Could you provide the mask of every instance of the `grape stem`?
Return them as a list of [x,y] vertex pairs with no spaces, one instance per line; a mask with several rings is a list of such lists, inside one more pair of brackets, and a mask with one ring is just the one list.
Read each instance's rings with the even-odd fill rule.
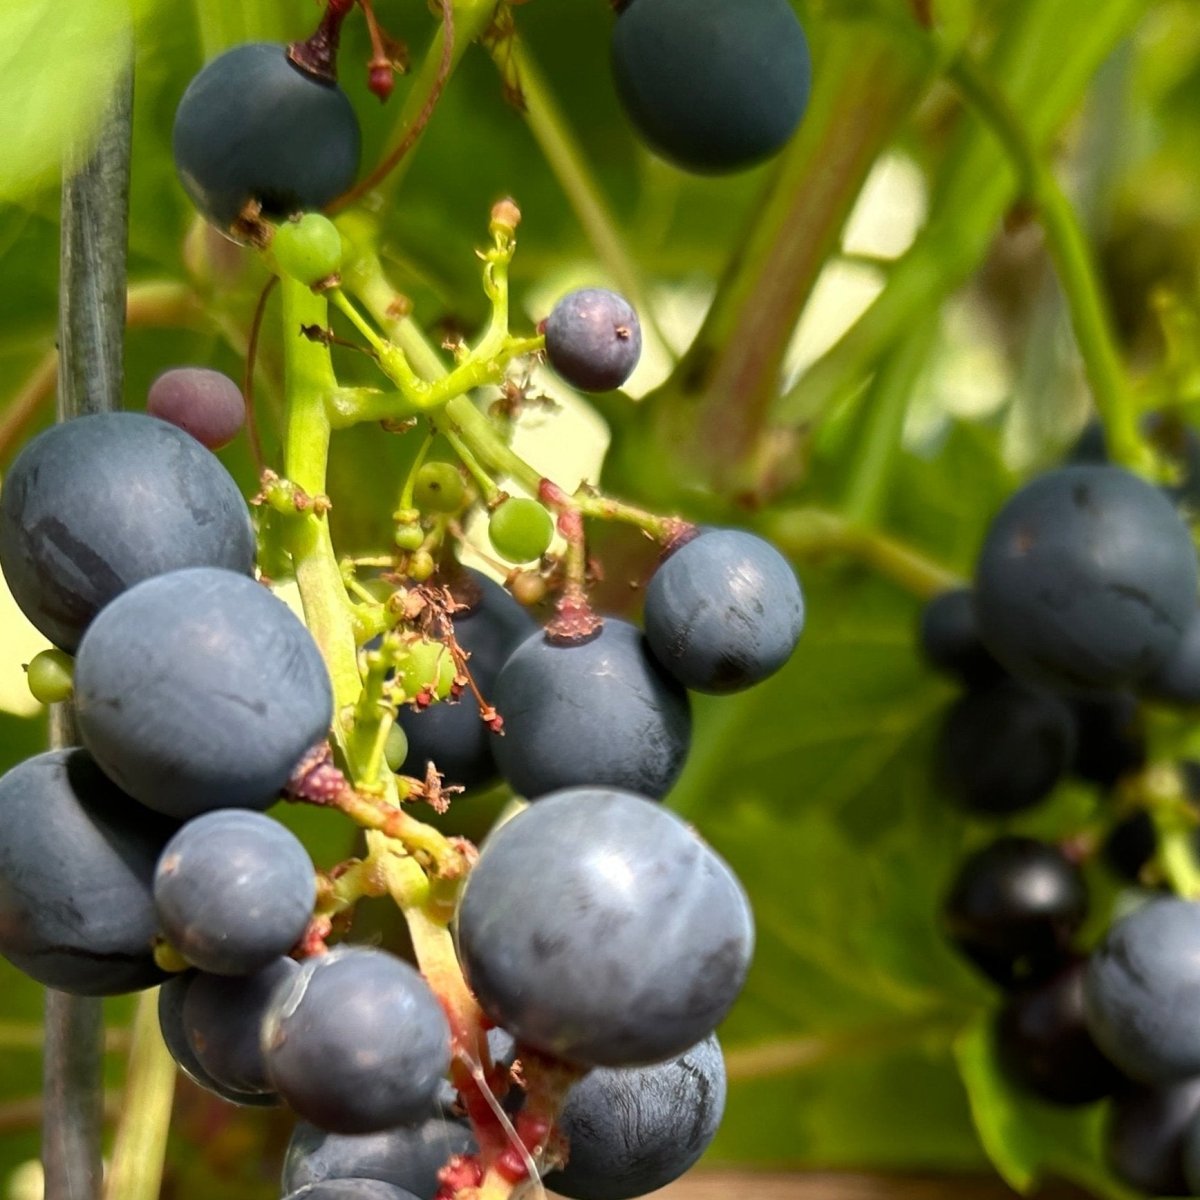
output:
[[163,1041],[158,1020],[158,987],[140,994],[134,1019],[132,1047],[128,1065],[123,1102],[104,1190],[105,1200],[157,1200],[160,1192],[176,1077],[176,1066]]
[[1112,325],[1089,248],[1072,206],[1006,98],[968,56],[954,58],[945,74],[1000,141],[1020,177],[1028,201],[1034,206],[1042,224],[1048,248],[1056,267],[1112,461],[1145,474],[1155,474],[1155,457],[1140,433],[1135,408],[1116,347]]
[[813,507],[777,511],[763,520],[763,533],[796,561],[818,561],[831,556],[840,556],[862,563],[920,599],[928,599],[942,591],[963,585],[963,580],[953,572],[929,559],[917,549],[878,530],[860,525],[836,513]]

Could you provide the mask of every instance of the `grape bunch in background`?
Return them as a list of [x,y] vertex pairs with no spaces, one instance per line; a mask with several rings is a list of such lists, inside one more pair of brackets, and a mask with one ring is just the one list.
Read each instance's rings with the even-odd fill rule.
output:
[[[993,835],[963,861],[949,889],[942,914],[946,932],[963,956],[1003,994],[994,1024],[995,1053],[1014,1085],[1042,1102],[1075,1107],[1111,1099],[1104,1141],[1111,1168],[1129,1186],[1152,1195],[1194,1194],[1200,1187],[1200,1050],[1194,1015],[1200,1008],[1200,903],[1163,893],[1169,883],[1192,895],[1189,872],[1197,847],[1198,763],[1157,757],[1154,713],[1195,704],[1200,695],[1200,660],[1197,656],[1197,563],[1185,485],[1160,488],[1086,450],[1090,432],[1069,463],[1038,476],[1014,494],[990,524],[971,588],[938,594],[923,610],[919,638],[925,659],[965,689],[945,716],[936,749],[937,776],[948,798],[989,825],[1040,806],[1068,776],[1095,787],[1102,795],[1100,823],[1061,845],[1012,832]],[[1092,884],[1139,888],[1099,941],[1082,942]]]
[[[158,1019],[171,1056],[196,1083],[235,1105],[287,1105],[300,1119],[283,1168],[282,1193],[297,1200],[392,1200],[506,1193],[532,1176],[579,1200],[636,1197],[670,1182],[698,1159],[717,1130],[725,1099],[724,1063],[714,1032],[739,994],[753,953],[754,926],[746,894],[726,863],[662,803],[685,765],[691,741],[690,692],[733,694],[767,679],[789,659],[804,626],[804,599],[791,565],[762,537],[638,509],[585,484],[574,491],[532,469],[510,446],[507,423],[477,406],[470,393],[514,385],[538,358],[584,394],[620,389],[638,364],[642,333],[636,311],[617,293],[594,286],[563,296],[536,332],[510,332],[507,276],[521,214],[511,199],[494,205],[481,258],[491,324],[448,361],[358,282],[385,277],[372,247],[320,212],[354,186],[362,153],[356,116],[336,81],[337,28],[354,6],[333,0],[309,42],[239,45],[208,64],[186,89],[174,125],[179,180],[202,215],[223,233],[257,248],[279,282],[287,398],[281,453],[249,505],[213,452],[239,434],[242,390],[219,373],[189,365],[165,371],[150,388],[145,410],[80,417],[40,434],[11,465],[0,498],[0,566],[17,604],[54,646],[29,664],[30,689],[47,704],[69,700],[77,744],[33,757],[0,778],[0,953],[42,984],[80,995],[113,995],[160,985]],[[645,49],[680,13],[664,0],[633,0],[617,16],[613,58],[621,99],[654,148],[696,170],[735,170],[780,150],[803,114],[809,74],[805,37],[783,0],[766,0],[748,22],[721,3],[695,13],[726,46],[711,64],[732,78],[768,49],[773,70],[741,109],[692,111],[690,130],[653,128],[662,64]],[[392,516],[393,544],[368,557],[338,557],[329,529],[325,455],[335,431],[369,422],[420,443]],[[593,610],[587,525],[605,520],[633,526],[659,545],[640,624]],[[363,857],[316,867],[297,838],[265,811],[281,799],[340,810],[363,831]],[[414,816],[418,800],[440,811],[499,781],[525,803],[477,849]],[[416,962],[342,939],[358,901],[390,895],[407,920]],[[331,357],[330,309],[341,315],[380,370],[377,387],[341,387]],[[483,515],[494,579],[459,561],[465,521]],[[271,591],[293,580],[304,619]],[[681,47],[675,101],[694,54]],[[391,78],[373,66],[371,88],[386,96]]]

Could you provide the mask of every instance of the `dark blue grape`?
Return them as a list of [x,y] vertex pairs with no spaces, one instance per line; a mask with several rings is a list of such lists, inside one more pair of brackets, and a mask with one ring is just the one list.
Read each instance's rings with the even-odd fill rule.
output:
[[639,630],[626,622],[607,617],[598,635],[583,643],[555,644],[539,630],[513,652],[497,679],[494,703],[504,721],[504,735],[492,747],[502,775],[518,794],[532,799],[565,787],[591,784],[623,788],[656,798],[665,794],[681,772],[691,737],[691,714],[686,691],[656,662]]
[[992,523],[979,558],[975,583],[976,612],[983,641],[999,661],[1017,676],[1063,689],[1086,692],[1126,687],[1156,670],[1169,656],[1196,610],[1197,560],[1189,531],[1167,498],[1145,481],[1118,467],[1079,465],[1060,468],[1034,479],[1012,496]]
[[[437,703],[418,711],[404,706],[396,719],[408,738],[408,751],[403,770],[423,779],[428,762],[433,762],[449,783],[475,789],[490,784],[499,777],[492,750],[495,737],[482,720],[473,695],[468,690],[457,703]],[[466,585],[458,588],[455,597],[470,606],[452,615],[455,636],[461,648],[470,654],[468,668],[482,695],[491,703],[498,674],[512,651],[538,627],[530,616],[505,589],[476,571],[466,571]]]
[[278,1096],[271,1092],[243,1093],[224,1087],[204,1069],[188,1039],[184,1023],[184,1006],[188,992],[200,973],[194,970],[173,977],[161,986],[159,993],[158,1008],[159,1025],[165,1045],[179,1068],[197,1085],[231,1103],[246,1106],[277,1106],[280,1102]]
[[368,1179],[340,1179],[305,1186],[283,1198],[283,1200],[420,1200],[407,1190],[376,1180]]
[[976,686],[994,681],[1003,675],[1003,670],[981,642],[976,621],[972,594],[968,588],[957,588],[939,593],[926,603],[921,612],[918,634],[918,646],[925,661],[937,671],[956,677],[965,683]]
[[12,964],[44,985],[79,994],[115,994],[150,987],[163,977],[151,954],[157,926],[150,887],[155,863],[177,825],[143,809],[106,778],[85,750],[63,749],[40,754],[9,770],[0,780],[0,951]]
[[96,618],[79,648],[74,678],[78,725],[82,739],[106,773],[146,806],[185,819],[212,809],[238,807],[265,809],[274,801],[305,752],[327,736],[332,714],[331,685],[321,655],[307,629],[283,603],[250,578],[212,569],[192,569],[155,577],[123,593]]
[[677,1057],[653,1066],[620,1069],[600,1068],[592,1071],[571,1088],[556,1127],[566,1139],[569,1155],[564,1167],[547,1175],[544,1182],[550,1190],[576,1200],[628,1200],[655,1191],[683,1175],[702,1155],[715,1135],[723,1114],[726,1091],[724,1062],[717,1038],[711,1036]]
[[441,1079],[450,1067],[450,1029],[440,1004],[420,974],[408,964],[382,951],[343,946],[326,955],[305,961],[292,985],[277,992],[264,1026],[263,1044],[269,1075],[277,1091],[297,1113],[320,1128],[339,1133],[371,1133],[425,1118],[433,1109]]
[[655,571],[647,587],[644,616],[646,641],[657,659],[675,679],[692,690],[720,694],[743,690],[770,676],[788,660],[803,629],[804,604],[800,586],[788,561],[767,541],[741,530],[707,529],[668,555]]
[[1071,942],[1086,917],[1089,899],[1081,872],[1057,847],[1028,837],[1004,836],[976,851],[963,863],[948,894],[943,910],[947,934],[964,955],[987,976],[1006,989],[1037,982],[1055,974],[1068,959]]
[[551,365],[563,380],[581,391],[598,393],[620,388],[634,371],[640,357],[642,342],[640,324],[636,312],[622,296],[606,289],[588,288],[570,293],[558,301],[545,324],[546,354]]
[[230,809],[210,812],[188,822],[167,844],[156,868],[153,892],[160,925],[169,942],[196,968],[219,975],[248,975],[290,951],[305,931],[316,898],[315,869],[304,847],[288,829],[261,813]]
[[1080,960],[1064,968],[1057,975],[1009,997],[999,1015],[996,1028],[997,1049],[1002,1069],[1015,1083],[1038,1098],[1056,1105],[1072,1107],[1090,1104],[1110,1095],[1125,1082],[1120,1072],[1099,1049],[1086,1026],[1084,1008],[1084,962]]
[[1184,1144],[1187,1133],[1200,1115],[1200,1079],[1193,1079],[1169,1088],[1130,1088],[1118,1094],[1110,1111],[1104,1138],[1107,1158],[1112,1171],[1126,1184],[1153,1196],[1181,1196],[1189,1194],[1184,1168]]
[[221,372],[203,367],[180,367],[165,371],[152,382],[147,395],[147,413],[182,429],[210,450],[216,450],[230,443],[245,423],[245,401],[239,385]]
[[1200,992],[1200,904],[1182,899],[1158,898],[1116,922],[1089,961],[1085,989],[1088,1026],[1099,1047],[1131,1078],[1145,1084],[1159,1085],[1175,1083],[1200,1074],[1200,1023],[1195,1016],[1195,998]]
[[237,46],[208,63],[191,81],[180,102],[173,129],[173,152],[180,181],[200,213],[226,233],[250,202],[257,202],[265,215],[276,220],[304,210],[320,209],[352,185],[360,163],[361,137],[358,120],[345,94],[334,84],[321,80],[292,64],[282,44],[250,43]]
[[298,1123],[289,1143],[283,1167],[282,1190],[286,1193],[307,1185],[335,1179],[362,1178],[378,1179],[412,1193],[420,1200],[432,1200],[439,1187],[438,1172],[455,1155],[476,1153],[477,1147],[467,1122],[437,1114],[415,1123],[372,1134],[348,1135],[327,1133],[305,1122]]
[[1190,707],[1200,705],[1200,612],[1192,614],[1178,643],[1172,648],[1163,662],[1140,683],[1139,692],[1150,699],[1173,706]]
[[1130,693],[1118,692],[1091,698],[1079,698],[1071,702],[1077,735],[1075,752],[1071,766],[1072,773],[1078,777],[1106,789],[1114,787],[1120,779],[1143,768],[1147,761],[1147,743],[1138,701]]
[[682,168],[700,173],[722,173],[746,168],[778,152],[794,132],[807,106],[811,81],[811,64],[807,40],[790,4],[780,0],[625,0],[613,31],[612,60],[617,93],[634,127],[652,149]]
[[680,1053],[713,1031],[741,990],[753,948],[753,923],[746,896],[728,866],[673,813],[636,795],[599,788],[576,788],[540,800],[491,833],[468,880],[458,912],[457,943],[468,980],[488,1015],[524,1044],[579,1064],[625,1066],[656,1062]]
[[1002,679],[990,686],[965,693],[950,707],[941,728],[935,752],[937,780],[955,804],[969,812],[993,815],[1017,812],[1042,802],[1065,775],[1076,751],[1076,728],[1074,715],[1065,700],[1012,679]]
[[193,566],[223,567],[249,576],[254,564],[255,541],[248,510],[234,480],[216,458],[183,430],[145,414],[120,412],[85,416],[48,428],[25,446],[6,475],[0,501],[0,566],[15,600],[32,623],[58,647],[74,652],[88,624],[100,609],[132,585],[162,573]]
[[276,992],[290,983],[300,966],[290,958],[279,957],[251,975],[231,977],[202,973],[193,980],[184,997],[182,1018],[186,1039],[204,1073],[223,1089],[238,1094],[272,1092],[262,1053],[262,1028],[266,1012]]

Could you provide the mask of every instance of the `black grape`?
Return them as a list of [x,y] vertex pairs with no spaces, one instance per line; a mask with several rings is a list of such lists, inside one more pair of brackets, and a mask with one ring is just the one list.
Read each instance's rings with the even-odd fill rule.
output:
[[288,985],[300,967],[291,958],[279,957],[252,974],[234,978],[202,973],[191,982],[183,1001],[182,1020],[187,1041],[203,1071],[224,1090],[239,1094],[249,1093],[268,1094],[272,1092],[261,1048],[263,1023],[267,1009],[277,990]]
[[957,588],[939,593],[926,603],[921,612],[918,634],[918,646],[925,661],[937,671],[954,676],[966,683],[976,685],[993,681],[1003,676],[1003,670],[984,646],[979,635],[971,591],[966,588]]
[[154,898],[160,925],[169,942],[194,966],[217,975],[245,975],[258,970],[292,949],[306,929],[316,897],[315,868],[301,843],[287,828],[261,813],[231,809],[209,812],[185,824],[166,846],[155,871]]
[[679,1054],[713,1031],[741,990],[753,948],[753,922],[746,896],[729,867],[674,814],[642,797],[614,790],[578,788],[545,797],[492,832],[467,882],[458,911],[457,944],[468,980],[488,1015],[523,1043],[579,1064],[614,1066],[642,1065]]
[[[467,690],[457,703],[435,703],[422,710],[402,707],[396,720],[408,738],[408,752],[402,769],[408,774],[423,778],[428,763],[433,761],[449,783],[475,789],[492,783],[499,777],[492,750],[495,737],[484,723],[473,695]],[[532,618],[505,589],[476,571],[465,571],[471,597],[470,606],[452,615],[455,637],[462,649],[470,653],[468,668],[482,695],[491,703],[499,672],[515,647],[538,628]],[[464,591],[462,602],[469,602]]]
[[681,772],[691,737],[691,711],[686,691],[656,662],[638,628],[623,621],[607,617],[599,633],[586,642],[558,645],[538,630],[511,654],[496,683],[494,703],[504,721],[504,735],[492,747],[502,775],[519,795],[532,799],[561,788],[587,784],[625,788],[657,799],[666,793]]
[[174,976],[162,985],[159,992],[158,1007],[159,1025],[165,1045],[177,1065],[194,1083],[230,1103],[246,1106],[277,1106],[280,1102],[278,1096],[271,1092],[242,1093],[225,1087],[212,1077],[201,1064],[186,1034],[183,1012],[188,992],[200,973],[193,970]]
[[722,173],[746,168],[778,152],[793,133],[807,105],[812,74],[806,36],[787,0],[624,0],[614,28],[611,57],[617,93],[632,123],[649,146],[674,164],[699,173]]
[[1078,465],[1060,468],[1032,480],[1011,497],[991,525],[978,562],[975,584],[976,612],[983,641],[1003,665],[1022,678],[1068,690],[1087,692],[1125,687],[1157,670],[1173,650],[1196,609],[1197,563],[1190,532],[1166,497],[1149,483],[1117,467]]
[[1124,1082],[1123,1076],[1096,1045],[1084,1020],[1084,961],[1076,961],[1051,978],[1009,997],[999,1015],[996,1028],[997,1046],[1001,1066],[1013,1081],[1041,1100],[1064,1106],[1079,1106],[1093,1103],[1115,1092]]
[[1107,1159],[1112,1170],[1123,1182],[1149,1195],[1162,1196],[1181,1196],[1189,1194],[1184,1168],[1184,1139],[1200,1114],[1200,1079],[1192,1079],[1168,1088],[1130,1088],[1117,1095],[1110,1111],[1104,1137]]
[[1000,986],[1010,988],[1036,982],[1055,974],[1068,958],[1070,945],[1088,912],[1088,896],[1081,872],[1057,847],[1026,837],[1004,836],[975,852],[961,865],[944,905],[945,926],[952,941],[973,964]]
[[362,141],[358,121],[350,102],[338,86],[319,79],[289,62],[284,45],[251,42],[232,48],[208,63],[192,80],[179,103],[173,130],[173,150],[180,181],[200,213],[226,233],[251,201],[258,203],[266,217],[278,220],[300,211],[320,209],[351,186],[358,169]]
[[1139,683],[1139,691],[1148,698],[1166,704],[1181,707],[1192,707],[1200,705],[1200,612],[1194,612],[1188,620],[1182,636],[1160,665]]
[[569,1153],[565,1166],[547,1175],[544,1182],[550,1190],[576,1200],[628,1200],[655,1191],[678,1178],[699,1160],[717,1131],[724,1110],[726,1083],[723,1057],[716,1036],[710,1036],[683,1054],[659,1064],[637,1068],[595,1068],[571,1088],[556,1126],[566,1139]]
[[78,725],[82,739],[106,773],[145,805],[183,819],[211,809],[235,807],[266,808],[272,803],[307,750],[327,737],[332,713],[331,684],[318,648],[304,625],[285,605],[252,579],[225,571],[197,568],[149,579],[119,596],[94,620],[79,649],[74,678]]
[[1140,770],[1147,762],[1147,743],[1139,706],[1135,697],[1124,691],[1090,698],[1078,698],[1071,702],[1077,735],[1075,752],[1071,767],[1072,774],[1106,789],[1114,787],[1122,777]]
[[231,442],[245,422],[245,403],[240,387],[229,377],[215,370],[199,367],[179,367],[163,372],[151,383],[147,398],[147,413],[182,429],[210,450],[216,450]]
[[778,670],[790,658],[804,625],[804,604],[800,586],[789,563],[769,542],[742,530],[708,529],[676,549],[657,567],[647,586],[644,616],[646,641],[659,662],[675,679],[692,690],[717,694],[739,691],[758,683]]
[[450,1034],[446,1016],[428,984],[414,968],[388,953],[359,947],[340,947],[326,955],[306,960],[291,985],[276,992],[264,1024],[263,1045],[270,1079],[284,1100],[300,1115],[322,1129],[340,1133],[371,1133],[426,1117],[433,1109],[441,1079],[450,1064]]
[[606,289],[588,288],[572,292],[558,301],[545,324],[545,342],[547,358],[556,372],[570,385],[584,392],[605,392],[621,387],[632,373],[640,357],[642,342],[640,324],[636,312],[622,296]]
[[437,1114],[414,1123],[371,1134],[351,1135],[328,1133],[305,1122],[298,1123],[289,1142],[283,1167],[282,1190],[286,1193],[307,1185],[335,1179],[362,1178],[377,1179],[411,1192],[420,1200],[433,1200],[439,1186],[438,1172],[454,1156],[474,1153],[478,1147],[466,1121]]
[[1085,985],[1088,1025],[1099,1047],[1131,1078],[1145,1084],[1159,1085],[1175,1083],[1200,1074],[1200,1024],[1195,1015],[1195,998],[1200,992],[1200,903],[1167,897],[1154,899],[1113,925],[1102,943],[1090,956]]
[[151,889],[154,864],[177,825],[142,808],[106,778],[85,750],[60,748],[28,759],[0,777],[0,914],[0,954],[40,983],[68,992],[93,995],[117,994],[153,986],[163,977],[152,956],[156,925]]
[[987,687],[965,693],[949,708],[941,728],[935,752],[937,778],[944,791],[965,811],[987,814],[1007,814],[1032,807],[1046,798],[1064,775],[1073,759],[1076,745],[1076,723],[1067,702],[1056,695],[1029,687],[1014,679],[1003,679]]
[[255,541],[247,507],[233,479],[212,454],[177,427],[141,413],[118,412],[84,416],[49,428],[25,445],[6,475],[0,499],[0,566],[15,600],[32,623],[56,645],[73,653],[95,613],[126,589],[150,577],[190,566],[222,567],[249,576],[254,564]]

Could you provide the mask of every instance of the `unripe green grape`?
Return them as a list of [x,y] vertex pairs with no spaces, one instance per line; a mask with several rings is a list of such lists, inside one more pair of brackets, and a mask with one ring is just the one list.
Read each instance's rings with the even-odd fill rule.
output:
[[411,555],[407,569],[407,573],[410,579],[417,583],[422,583],[428,580],[436,571],[436,563],[431,553],[426,550],[419,550]]
[[466,490],[460,473],[451,463],[442,461],[431,461],[423,464],[417,472],[414,485],[414,499],[423,511],[451,513],[461,508],[465,498]]
[[401,683],[407,696],[411,698],[427,690],[439,700],[444,700],[449,696],[457,671],[453,655],[444,642],[420,639],[408,643],[397,663],[396,676]]
[[489,538],[493,547],[500,556],[513,563],[523,563],[540,558],[548,549],[554,533],[554,523],[546,509],[537,501],[526,498],[516,497],[504,500],[492,513],[488,528]]
[[408,551],[417,551],[424,541],[425,533],[419,525],[413,525],[398,525],[393,536],[393,540],[398,548]]
[[341,236],[334,223],[320,213],[311,212],[303,215],[299,220],[286,222],[277,228],[271,245],[277,265],[284,273],[302,283],[313,286],[339,272],[342,264],[342,247]]
[[399,772],[403,766],[408,754],[408,738],[403,728],[397,723],[393,723],[385,740],[384,756],[390,771]]
[[56,649],[48,649],[38,653],[27,666],[27,683],[31,693],[40,703],[47,705],[63,701],[70,697],[73,689],[73,659],[63,651]]

